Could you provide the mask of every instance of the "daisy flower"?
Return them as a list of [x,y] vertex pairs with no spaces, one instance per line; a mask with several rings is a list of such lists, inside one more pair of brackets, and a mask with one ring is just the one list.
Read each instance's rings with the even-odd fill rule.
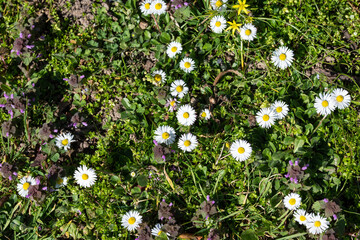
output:
[[160,15],[166,12],[167,8],[166,3],[164,1],[160,0],[156,0],[151,3],[150,8],[151,13],[152,13],[156,15]]
[[213,17],[210,22],[210,27],[214,33],[222,33],[222,32],[226,27],[226,19],[222,16],[218,15]]
[[172,58],[176,56],[174,55],[181,53],[182,49],[182,47],[181,43],[174,41],[172,42],[168,45],[167,50],[166,52],[169,57]]
[[211,114],[209,110],[208,109],[204,109],[199,115],[200,118],[205,120],[209,120],[211,116]]
[[177,118],[180,124],[186,126],[190,126],[195,122],[196,118],[196,113],[194,109],[189,105],[188,104],[180,107],[177,112]]
[[308,222],[309,218],[310,220],[311,215],[304,210],[303,209],[299,209],[294,213],[295,221],[297,221],[299,224],[304,225]]
[[184,81],[182,80],[176,80],[171,84],[170,89],[171,95],[175,97],[183,98],[186,93],[187,95],[188,90],[189,90]]
[[280,67],[278,68],[284,69],[290,66],[293,60],[294,55],[293,51],[288,48],[284,46],[282,46],[280,47],[274,51],[272,56],[271,59],[275,66]]
[[29,176],[27,177],[23,177],[17,185],[17,190],[20,196],[25,197],[28,195],[28,190],[31,185],[36,185],[36,181],[33,177]]
[[220,10],[225,10],[226,8],[226,6],[227,0],[211,0],[211,2],[210,2],[213,9],[215,10],[222,11]]
[[67,177],[58,177],[56,180],[55,184],[55,188],[59,188],[67,185]]
[[288,106],[285,102],[281,101],[275,101],[271,106],[272,109],[275,114],[276,119],[282,119],[288,114],[288,110],[289,110]]
[[331,97],[332,97],[335,104],[336,108],[343,109],[349,106],[351,101],[351,97],[346,90],[339,88],[337,88],[332,92]]
[[334,110],[335,110],[335,104],[334,100],[330,94],[328,93],[320,93],[318,98],[317,96],[315,99],[315,103],[314,106],[316,109],[317,113],[325,116],[329,114]]
[[252,24],[251,23],[247,23],[241,28],[240,33],[241,38],[244,40],[253,41],[256,36],[257,31],[256,27]]
[[183,59],[182,59],[180,63],[180,68],[187,73],[190,73],[193,69],[194,71],[195,66],[195,62],[191,58],[187,58],[187,57]]
[[142,216],[136,211],[130,211],[123,216],[121,221],[121,225],[129,231],[132,231],[136,229],[142,222]]
[[155,131],[154,135],[155,133],[154,139],[159,143],[163,143],[167,145],[169,145],[173,143],[175,141],[176,135],[174,128],[173,128],[169,126],[159,126]]
[[307,221],[306,226],[309,232],[313,234],[320,234],[322,233],[329,228],[329,223],[326,219],[326,218],[321,217],[318,213],[317,215],[314,215]]
[[130,175],[133,179],[136,175],[136,174],[133,170],[130,174]]
[[76,140],[73,140],[73,135],[69,133],[63,133],[59,135],[55,138],[56,142],[56,146],[59,148],[63,148],[66,151],[68,151],[70,147],[71,142],[73,142]]
[[172,112],[175,110],[176,110],[177,106],[179,103],[176,98],[170,98],[169,100],[168,98],[166,105],[165,103],[165,107],[169,107],[169,111]]
[[[163,232],[161,229],[163,226],[163,224],[156,224],[155,226],[151,231],[152,235],[158,237],[156,236],[160,236]],[[165,233],[168,235],[169,235],[169,233]]]
[[188,134],[183,134],[180,138],[178,143],[178,147],[182,150],[186,152],[190,152],[194,150],[198,144],[197,139],[198,138],[190,133],[186,133]]
[[301,202],[301,198],[299,194],[295,193],[291,193],[286,196],[285,197],[283,201],[286,208],[290,210],[295,210],[300,206]]
[[157,70],[153,72],[152,75],[154,78],[155,82],[160,84],[161,83],[165,81],[166,79],[166,73],[162,70]]
[[250,157],[252,152],[252,148],[250,144],[247,141],[243,140],[237,140],[231,145],[230,150],[231,155],[238,161],[242,161],[241,162],[246,160]]
[[152,13],[151,10],[151,4],[152,0],[146,0],[140,5],[140,9],[141,11],[144,15],[148,15]]
[[74,177],[77,183],[78,184],[82,187],[89,187],[95,184],[97,177],[94,169],[90,168],[88,168],[84,165],[81,166],[80,165],[74,173]]
[[269,108],[263,108],[258,112],[256,116],[256,120],[261,127],[266,128],[270,128],[274,123],[276,119],[275,113]]

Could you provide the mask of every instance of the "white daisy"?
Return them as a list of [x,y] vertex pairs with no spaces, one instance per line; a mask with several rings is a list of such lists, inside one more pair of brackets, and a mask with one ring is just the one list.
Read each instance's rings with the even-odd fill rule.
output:
[[29,176],[27,177],[23,177],[17,185],[17,190],[20,196],[25,197],[28,195],[28,190],[31,185],[36,185],[36,181],[33,177]]
[[211,0],[211,5],[214,10],[216,10],[220,11],[225,10],[227,6],[226,7],[227,0]]
[[331,95],[335,104],[336,107],[340,109],[343,109],[349,106],[351,101],[351,97],[346,90],[339,88],[338,88],[334,90]]
[[329,114],[334,110],[335,110],[335,104],[334,100],[330,94],[328,93],[320,93],[318,98],[317,96],[315,99],[314,107],[316,108],[317,113],[325,116]]
[[180,64],[180,68],[187,73],[190,73],[193,69],[194,71],[195,66],[195,62],[191,58],[185,57],[185,58],[181,60]]
[[180,138],[178,143],[178,147],[184,151],[190,152],[194,150],[198,144],[197,137],[191,134],[192,133],[186,133],[188,134],[183,134]]
[[84,165],[81,166],[80,165],[74,173],[74,177],[77,183],[78,184],[83,187],[89,187],[95,184],[97,177],[94,169],[90,168],[88,168]]
[[248,23],[244,25],[243,26],[240,31],[240,35],[243,40],[253,41],[256,36],[257,30],[257,29],[253,24],[249,23]]
[[304,225],[305,225],[308,221],[309,220],[311,215],[304,210],[303,209],[299,209],[294,213],[295,221],[297,221],[299,224]]
[[160,84],[161,83],[165,81],[166,79],[166,73],[162,70],[157,70],[153,72],[152,75],[154,78],[155,82]]
[[256,116],[256,120],[261,127],[266,128],[270,128],[274,123],[276,119],[275,113],[273,112],[271,108],[263,108],[258,112]]
[[281,101],[275,101],[271,106],[272,109],[275,114],[276,119],[281,119],[285,117],[288,113],[289,107],[288,109],[288,105],[285,102]]
[[67,177],[63,177],[62,179],[62,177],[58,177],[56,180],[55,184],[55,188],[59,188],[67,185]]
[[73,140],[73,135],[69,133],[63,133],[59,135],[55,138],[56,142],[56,146],[59,148],[63,148],[66,151],[71,148],[70,147],[71,142],[75,142],[75,140]]
[[295,210],[300,206],[301,202],[301,198],[299,194],[295,193],[291,193],[287,195],[283,200],[285,207],[290,210]]
[[136,229],[142,222],[142,217],[137,211],[133,211],[133,210],[127,213],[122,217],[121,224],[124,227],[129,231],[132,231]]
[[152,13],[151,8],[151,4],[152,0],[146,0],[140,5],[140,9],[141,11],[144,15],[148,15]]
[[195,122],[196,118],[196,113],[194,109],[188,104],[180,107],[177,112],[177,118],[180,124],[186,126],[190,126]]
[[173,143],[175,141],[176,135],[174,128],[173,128],[169,126],[159,126],[155,131],[154,135],[155,134],[154,138],[159,144],[163,143],[167,145],[169,145]]
[[160,0],[155,0],[151,3],[150,10],[151,8],[151,13],[155,14],[156,15],[160,15],[164,13],[166,13],[167,7],[166,3],[164,1]]
[[284,69],[290,66],[293,60],[294,55],[293,51],[288,48],[284,46],[282,46],[280,47],[274,51],[272,56],[271,59],[275,66],[280,67],[278,68]]
[[209,110],[208,109],[204,109],[199,115],[200,118],[205,120],[209,120],[211,116],[211,114]]
[[[156,224],[155,226],[151,231],[152,235],[157,237],[161,235],[163,232],[161,229],[163,226],[163,224]],[[169,237],[169,233],[165,233],[168,235]]]
[[210,27],[214,33],[222,33],[222,32],[226,27],[226,20],[223,16],[219,15],[213,17],[210,22]]
[[306,226],[308,231],[313,234],[320,234],[327,230],[329,228],[329,224],[330,224],[326,219],[326,218],[321,217],[318,212],[318,214],[316,215],[314,215],[307,221]]
[[136,175],[136,174],[134,171],[130,173],[130,175],[133,179]]
[[169,100],[168,98],[166,105],[165,103],[165,107],[169,107],[169,111],[172,112],[177,109],[177,106],[179,103],[176,98],[170,98]]
[[171,58],[175,57],[176,54],[181,53],[182,49],[182,47],[181,43],[174,41],[172,42],[168,45],[167,50],[166,52],[169,57]]
[[250,157],[252,152],[252,148],[250,144],[247,141],[243,140],[237,140],[231,145],[230,150],[231,155],[238,161],[242,161],[241,162],[246,160]]
[[170,89],[171,95],[175,97],[183,98],[186,93],[187,95],[188,90],[189,90],[184,81],[182,80],[176,80],[171,84]]

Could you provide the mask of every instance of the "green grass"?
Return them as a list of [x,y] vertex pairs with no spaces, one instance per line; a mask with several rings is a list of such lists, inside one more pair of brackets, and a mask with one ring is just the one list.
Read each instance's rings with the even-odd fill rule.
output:
[[[214,34],[209,27],[210,18],[218,14],[209,7],[208,1],[195,1],[194,5],[156,17],[157,25],[151,16],[142,15],[136,0],[112,2],[106,9],[101,1],[93,3],[93,20],[87,28],[74,24],[71,19],[64,19],[56,0],[33,4],[13,0],[0,2],[0,11],[3,16],[0,20],[0,72],[1,90],[20,98],[26,106],[25,113],[15,110],[13,119],[5,108],[0,109],[1,125],[10,120],[18,131],[6,138],[3,128],[1,139],[1,164],[6,162],[15,166],[19,177],[12,180],[2,177],[0,185],[0,239],[135,239],[139,231],[129,232],[121,225],[121,217],[130,210],[137,210],[143,217],[143,230],[148,225],[151,230],[159,221],[159,209],[163,200],[174,205],[170,208],[180,229],[178,236],[195,235],[207,239],[210,231],[217,229],[221,239],[316,239],[320,238],[306,232],[306,228],[294,221],[293,212],[286,209],[281,201],[292,191],[302,196],[301,208],[324,216],[323,198],[335,201],[342,209],[335,220],[329,216],[330,225],[338,239],[355,239],[359,232],[360,190],[358,182],[360,168],[357,162],[359,154],[359,72],[359,5],[353,1],[278,1],[248,1],[253,23],[257,28],[257,38],[251,42],[242,42],[241,37],[230,33]],[[213,115],[209,121],[197,120],[192,127],[179,126],[175,111],[171,114],[165,106],[171,83],[182,78],[189,88],[189,94],[180,100],[181,104],[191,104],[197,112],[208,107]],[[154,130],[161,125],[173,126],[178,139],[183,133],[190,132],[198,137],[199,144],[193,152],[185,153],[177,148],[177,141],[171,146],[176,152],[166,155],[166,162],[154,158]],[[314,99],[321,93],[336,88],[346,89],[352,97],[351,105],[345,109],[335,111],[324,118],[315,112]],[[269,129],[263,129],[255,121],[256,112],[277,100],[281,100],[289,104],[289,114]],[[45,122],[60,132],[70,132],[76,137],[69,153],[57,148],[54,139],[42,139],[39,132]],[[41,177],[43,199],[39,200],[23,198],[17,192],[17,184],[23,176]],[[293,50],[295,59],[290,68],[279,70],[271,61],[272,52],[282,44]],[[98,177],[95,185],[89,188],[81,188],[72,176],[79,164],[94,168]],[[24,29],[30,30],[34,40],[32,52],[18,56],[11,52],[15,40]],[[238,162],[230,154],[229,147],[236,139],[246,139],[251,145],[254,153],[244,162]],[[51,165],[63,167],[69,179],[67,186],[55,191],[46,191],[53,187],[47,177]],[[303,178],[297,185],[285,177],[290,160],[300,159],[300,165],[310,164]],[[239,16],[231,6],[238,2],[229,0],[227,10],[220,13],[228,20],[244,24],[251,19],[243,13]],[[183,51],[172,60],[166,54],[167,44],[175,40],[182,43]],[[196,63],[196,70],[186,74],[178,67],[184,56],[192,57]],[[151,73],[159,68],[167,73],[167,81],[159,86],[154,85]],[[79,87],[72,87],[62,78],[70,78],[72,74],[84,77]],[[206,219],[207,196],[215,202],[217,212]],[[87,126],[79,124],[77,128],[71,127],[71,119],[79,111]],[[39,153],[46,154],[46,159],[38,166],[31,165]],[[48,20],[37,21],[38,13],[44,9]],[[216,77],[226,70],[235,70],[224,75],[214,84]],[[1,95],[0,104],[5,104],[7,100]],[[31,28],[35,18],[35,30]]]

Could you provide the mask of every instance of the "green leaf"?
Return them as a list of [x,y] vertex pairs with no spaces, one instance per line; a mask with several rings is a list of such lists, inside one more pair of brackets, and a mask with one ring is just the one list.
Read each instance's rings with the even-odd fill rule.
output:
[[249,229],[241,233],[241,239],[244,240],[257,240],[259,239],[255,233],[255,231],[251,229]]
[[123,106],[127,109],[132,109],[129,99],[125,98],[124,97],[121,101]]
[[139,177],[138,175],[137,181],[140,186],[145,187],[147,186],[148,178],[146,176],[142,175],[140,175]]
[[298,152],[300,148],[304,145],[305,141],[302,139],[297,138],[296,140],[295,138],[294,149],[294,153]]
[[171,39],[170,33],[169,35],[167,32],[162,32],[160,36],[160,41],[163,43],[170,43]]
[[55,153],[50,159],[55,162],[59,159],[60,156],[59,153]]
[[288,136],[286,137],[285,137],[283,142],[285,145],[289,145],[293,143],[294,139],[293,137]]
[[145,40],[150,40],[151,38],[151,33],[147,30],[144,31],[144,36]]

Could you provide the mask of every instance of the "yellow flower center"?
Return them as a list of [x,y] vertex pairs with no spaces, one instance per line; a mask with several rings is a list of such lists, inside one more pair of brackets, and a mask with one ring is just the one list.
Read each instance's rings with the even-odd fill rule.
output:
[[188,117],[189,119],[189,113],[187,112],[186,111],[183,115],[183,117],[187,119]]
[[221,0],[218,0],[215,4],[217,8],[218,6],[218,8],[222,6],[223,4]]
[[149,10],[150,8],[150,3],[147,3],[144,5],[145,9]]
[[171,101],[170,104],[172,106],[176,105],[175,104],[175,101]]
[[26,182],[23,184],[23,189],[26,190],[30,187],[30,183]]
[[191,142],[188,140],[187,139],[184,143],[184,146],[188,147],[189,145],[190,147]]
[[276,110],[278,113],[282,112],[282,107],[277,107]]
[[176,52],[177,51],[177,47],[175,46],[171,48],[171,50],[172,52]]
[[327,107],[329,105],[328,101],[324,100],[322,103],[322,105],[323,107]]
[[320,227],[321,226],[321,222],[319,221],[315,221],[314,226],[316,227]]
[[156,74],[154,78],[156,82],[157,81],[158,82],[162,80],[162,78],[160,74]]
[[216,27],[220,27],[221,26],[221,22],[219,21],[218,20],[215,24]]
[[283,52],[282,54],[280,54],[279,58],[282,62],[283,61],[286,59],[286,56]]
[[304,216],[300,216],[300,221],[305,221],[306,219],[306,217]]
[[165,132],[162,134],[162,138],[166,140],[167,139],[168,139],[170,135],[168,134],[170,133]]
[[62,145],[66,146],[68,143],[69,142],[68,139],[65,139],[61,141]]
[[183,87],[181,86],[177,86],[176,89],[177,93],[178,91],[179,93],[183,91]]
[[241,154],[242,154],[246,151],[245,150],[243,147],[239,147],[238,149],[238,153]]
[[291,198],[289,201],[290,206],[291,205],[295,205],[296,201],[294,198]]
[[187,68],[190,68],[191,67],[191,63],[187,62],[186,61],[184,65],[186,69]]
[[131,226],[132,225],[135,223],[136,219],[134,217],[130,217],[132,218],[129,218],[128,222]]
[[263,121],[268,121],[270,117],[268,116],[270,115],[265,115],[267,114],[263,115]]
[[86,174],[82,174],[82,179],[84,180],[86,180],[90,177]]
[[157,235],[160,236],[162,232],[161,230],[160,230]]
[[58,178],[56,181],[57,185],[58,183],[59,185],[63,183],[63,179],[62,178]]
[[344,97],[340,95],[336,97],[336,101],[338,102],[342,102],[344,98]]
[[251,33],[251,30],[250,29],[246,29],[245,32],[245,33],[248,37]]
[[162,4],[161,3],[157,3],[155,6],[156,11],[157,10],[160,10],[162,8]]
[[202,112],[201,117],[205,118],[206,116],[206,112]]

